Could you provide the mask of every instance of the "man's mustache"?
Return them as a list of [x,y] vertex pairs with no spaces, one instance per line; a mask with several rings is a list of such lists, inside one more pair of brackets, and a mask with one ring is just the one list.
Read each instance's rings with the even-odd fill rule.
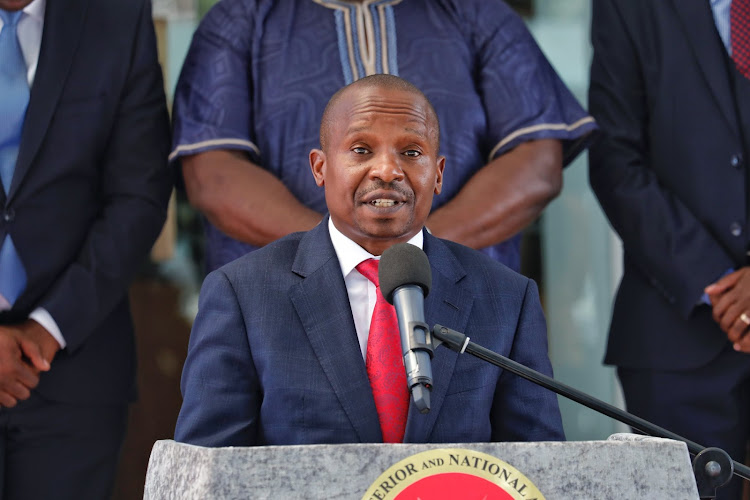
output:
[[412,190],[406,188],[400,183],[394,181],[387,183],[379,179],[377,179],[367,186],[357,191],[357,198],[361,198],[366,196],[370,193],[377,190],[392,191],[399,193],[403,197],[411,201],[414,196]]

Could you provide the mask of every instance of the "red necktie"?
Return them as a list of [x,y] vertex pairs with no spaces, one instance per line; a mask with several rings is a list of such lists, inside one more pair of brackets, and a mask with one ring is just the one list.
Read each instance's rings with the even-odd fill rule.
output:
[[370,381],[383,436],[383,441],[387,443],[401,443],[403,439],[408,409],[408,396],[406,377],[403,362],[397,317],[394,306],[388,303],[380,292],[378,274],[378,259],[369,259],[359,264],[356,269],[376,286],[377,297],[370,326],[366,354],[366,369]]
[[750,78],[750,0],[733,0],[731,5],[730,14],[732,57],[739,72],[747,78]]

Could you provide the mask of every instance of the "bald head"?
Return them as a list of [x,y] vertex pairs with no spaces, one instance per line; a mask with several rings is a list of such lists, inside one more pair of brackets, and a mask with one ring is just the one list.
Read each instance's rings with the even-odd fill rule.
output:
[[423,101],[431,124],[435,134],[434,140],[439,150],[439,125],[437,115],[431,103],[419,88],[407,81],[397,76],[385,74],[377,74],[365,77],[350,84],[338,90],[330,99],[325,109],[321,120],[320,133],[320,142],[322,150],[326,150],[329,136],[333,123],[336,119],[336,110],[345,97],[354,92],[373,88],[396,91],[400,91],[413,94],[415,98]]
[[397,77],[386,75],[377,75],[360,80],[346,87],[334,96],[325,110],[321,128],[322,149],[313,149],[309,156],[311,169],[317,185],[325,188],[325,198],[331,221],[339,231],[373,255],[379,255],[393,244],[407,241],[422,229],[431,209],[433,197],[441,193],[445,158],[439,154],[439,138],[438,121],[433,108],[423,94],[411,84]]

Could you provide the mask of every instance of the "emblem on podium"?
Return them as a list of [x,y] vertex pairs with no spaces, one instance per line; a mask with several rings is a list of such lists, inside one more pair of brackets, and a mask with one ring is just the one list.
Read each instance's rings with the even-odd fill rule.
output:
[[493,456],[472,450],[455,448],[430,450],[410,456],[393,465],[378,477],[363,496],[363,500],[432,500],[461,498],[467,500],[543,500],[544,496],[532,482],[513,466]]

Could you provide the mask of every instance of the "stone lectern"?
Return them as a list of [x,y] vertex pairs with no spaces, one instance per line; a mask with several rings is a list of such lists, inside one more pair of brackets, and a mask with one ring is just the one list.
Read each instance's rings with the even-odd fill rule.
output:
[[[666,439],[646,438],[629,434],[616,434],[606,441],[568,442],[428,444],[358,444],[208,448],[179,443],[169,440],[157,441],[152,450],[147,474],[144,499],[352,499],[417,498],[408,494],[407,485],[432,472],[480,476],[491,481],[503,480],[505,493],[486,498],[512,498],[530,500],[534,498],[559,499],[697,499],[698,495],[689,455],[684,443]],[[471,498],[470,494],[455,496],[439,485],[440,498]],[[400,490],[407,491],[402,496],[388,496]]]

